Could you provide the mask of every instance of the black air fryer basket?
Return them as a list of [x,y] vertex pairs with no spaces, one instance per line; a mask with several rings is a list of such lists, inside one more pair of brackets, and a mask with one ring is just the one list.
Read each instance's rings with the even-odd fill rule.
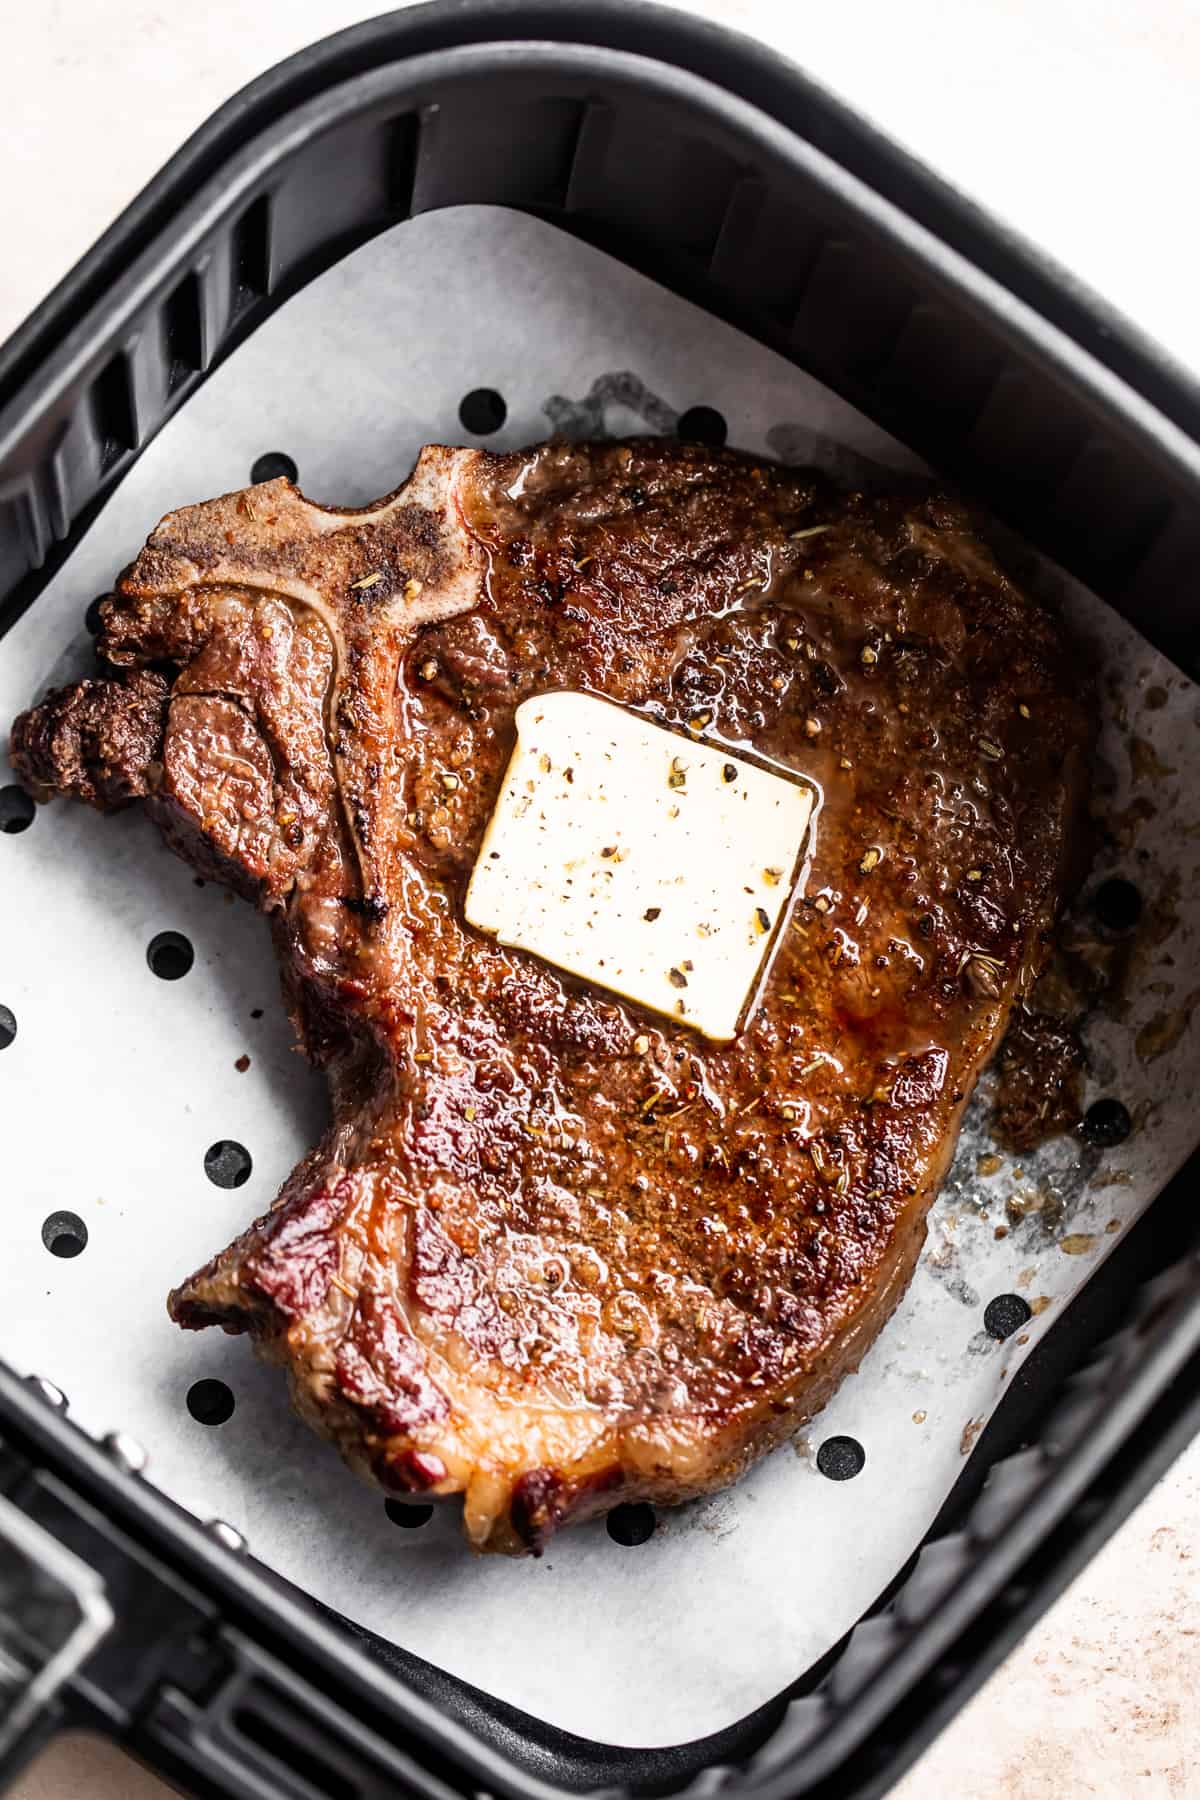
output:
[[[986,499],[990,507],[1131,619],[1157,647],[1190,669],[1200,647],[1200,391],[1126,324],[766,50],[676,13],[612,0],[442,0],[347,30],[281,65],[227,104],[173,160],[0,352],[0,631],[30,605],[159,427],[274,307],[351,248],[414,213],[467,202],[520,207],[592,242],[787,356]],[[663,1750],[622,1750],[569,1736],[345,1625],[259,1565],[233,1530],[186,1515],[143,1476],[144,1451],[118,1433],[97,1444],[70,1423],[51,1368],[26,1381],[0,1368],[0,1772],[10,1774],[49,1731],[72,1723],[109,1733],[189,1792],[324,1797],[685,1793],[855,1798],[883,1793],[1200,1428],[1200,1311],[1194,1158],[1090,1281],[1014,1382],[924,1544],[892,1589],[827,1658],[757,1712],[713,1737]]]

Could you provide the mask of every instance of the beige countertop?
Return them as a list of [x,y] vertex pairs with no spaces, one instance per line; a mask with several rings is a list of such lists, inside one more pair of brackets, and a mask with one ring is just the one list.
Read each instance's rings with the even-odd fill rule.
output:
[[[1190,213],[1197,160],[1200,10],[1193,0],[977,0],[955,7],[942,0],[861,0],[853,7],[800,7],[791,0],[699,0],[689,9],[738,25],[783,49],[919,155],[1082,276],[1192,368],[1200,369],[1199,251]],[[1200,1795],[1200,1442],[1181,1459],[895,1791],[894,1800],[922,1800],[943,1791],[963,1800],[1196,1800]],[[0,88],[0,337],[2,341],[187,135],[231,92],[282,56],[375,10],[346,0],[210,0],[195,8],[151,0],[50,0],[7,16]],[[164,1788],[106,1745],[75,1737],[57,1742],[17,1785],[18,1800],[148,1800]]]

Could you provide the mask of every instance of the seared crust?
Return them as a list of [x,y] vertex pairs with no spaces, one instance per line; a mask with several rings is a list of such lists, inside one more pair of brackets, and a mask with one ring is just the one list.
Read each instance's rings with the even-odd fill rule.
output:
[[51,692],[37,708],[20,716],[13,728],[10,756],[32,795],[46,800],[56,791],[69,791],[102,810],[114,810],[148,793],[150,772],[160,754],[170,685],[161,673],[141,669],[119,686],[105,680],[86,680]]
[[[557,1525],[632,1497],[672,1502],[725,1484],[819,1408],[868,1347],[908,1283],[969,1090],[1043,958],[1066,876],[1091,737],[1086,678],[1055,620],[1005,578],[961,506],[943,497],[844,497],[816,478],[730,454],[640,441],[510,454],[427,450],[406,488],[363,513],[333,514],[280,482],[168,516],[102,610],[101,653],[123,673],[58,694],[16,724],[13,760],[39,793],[57,787],[102,805],[141,795],[180,851],[269,910],[297,1030],[333,1082],[334,1124],[267,1215],[170,1297],[178,1323],[247,1332],[289,1371],[296,1406],[361,1471],[394,1490],[465,1494],[465,1529],[480,1548],[538,1548]],[[821,790],[811,865],[758,1007],[735,1042],[720,1047],[482,938],[463,923],[462,895],[511,749],[518,701],[553,688],[590,689],[698,735],[753,749],[807,774]]]

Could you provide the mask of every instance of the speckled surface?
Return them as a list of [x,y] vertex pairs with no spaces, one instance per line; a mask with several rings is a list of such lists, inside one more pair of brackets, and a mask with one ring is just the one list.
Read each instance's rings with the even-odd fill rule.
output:
[[[1158,177],[1162,163],[1195,154],[1194,91],[1200,67],[1200,14],[1164,0],[1127,10],[1105,0],[990,0],[953,12],[935,0],[803,12],[765,0],[713,0],[694,9],[737,23],[788,50],[898,136],[1085,276],[1195,367],[1200,367],[1200,316],[1193,303],[1195,249],[1177,233],[1177,186]],[[1034,1796],[1200,1795],[1200,1595],[1194,1573],[1200,1550],[1200,1446],[1195,1446],[896,1791],[905,1800],[951,1788],[960,1800]],[[0,338],[8,332],[187,133],[228,93],[279,56],[367,11],[339,0],[263,0],[255,10],[216,0],[200,13],[158,7],[141,0],[61,0],[11,23],[0,81],[0,242],[21,247],[0,265]],[[18,1789],[25,1799],[130,1795],[161,1791],[111,1752],[77,1740],[57,1747]],[[1021,88],[1021,135],[1012,135],[1011,96]]]
[[894,1791],[893,1800],[924,1800],[941,1792],[962,1800],[1169,1800],[1193,1800],[1200,1789],[1200,1445],[1196,1442]]

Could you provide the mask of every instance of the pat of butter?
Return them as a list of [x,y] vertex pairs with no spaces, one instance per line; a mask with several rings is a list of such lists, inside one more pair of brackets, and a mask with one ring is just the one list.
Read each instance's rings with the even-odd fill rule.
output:
[[561,692],[526,700],[516,710],[517,741],[469,883],[465,906],[467,922],[491,936],[723,1042],[733,1037],[752,997],[794,884],[812,809],[812,789],[802,782],[658,725],[609,701],[582,693]]

